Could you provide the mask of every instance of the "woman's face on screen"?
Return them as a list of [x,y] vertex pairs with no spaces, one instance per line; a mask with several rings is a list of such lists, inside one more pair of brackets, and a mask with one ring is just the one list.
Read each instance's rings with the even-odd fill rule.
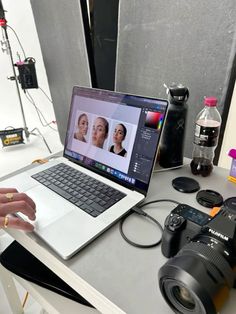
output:
[[82,135],[86,135],[88,130],[88,119],[86,115],[82,115],[79,120],[78,125],[79,131]]
[[124,130],[122,125],[118,124],[118,126],[117,124],[114,130],[113,137],[113,142],[116,144],[121,144],[124,139]]
[[98,147],[102,148],[105,140],[107,136],[106,129],[106,124],[104,120],[100,118],[96,118],[96,119],[93,126],[92,135],[92,144]]

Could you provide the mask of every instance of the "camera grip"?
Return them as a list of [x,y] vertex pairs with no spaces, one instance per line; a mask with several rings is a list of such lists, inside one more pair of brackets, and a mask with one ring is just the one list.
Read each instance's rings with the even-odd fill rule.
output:
[[180,248],[180,244],[181,232],[185,224],[185,219],[181,216],[174,214],[170,214],[167,218],[165,222],[165,227],[163,233],[161,250],[163,255],[168,258],[173,256],[176,255]]

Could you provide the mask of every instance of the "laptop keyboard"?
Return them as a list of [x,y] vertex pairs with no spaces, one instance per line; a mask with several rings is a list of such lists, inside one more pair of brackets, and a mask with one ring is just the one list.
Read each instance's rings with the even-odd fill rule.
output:
[[84,211],[94,217],[98,216],[110,207],[126,196],[125,194],[83,173],[78,170],[71,167],[65,164],[61,163],[57,165],[35,174],[31,177],[44,185],[72,203],[77,206]]

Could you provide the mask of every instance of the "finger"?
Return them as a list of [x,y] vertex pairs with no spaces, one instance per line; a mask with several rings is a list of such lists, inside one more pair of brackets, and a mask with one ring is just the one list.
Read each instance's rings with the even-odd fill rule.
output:
[[30,232],[34,230],[34,226],[28,222],[27,222],[20,218],[9,216],[8,217],[8,221],[7,226],[4,226],[5,221],[5,217],[0,217],[0,228],[5,228],[19,229],[25,231]]
[[0,216],[4,216],[8,214],[15,214],[18,212],[20,212],[27,216],[29,219],[34,220],[35,220],[36,216],[35,212],[36,214],[35,208],[32,208],[29,204],[22,200],[21,201],[17,201],[0,204]]
[[36,208],[36,204],[35,203],[27,194],[23,193],[18,193],[22,198],[24,200],[34,209]]
[[34,202],[27,194],[23,193],[14,193],[13,192],[12,197],[9,201],[9,196],[8,198],[5,194],[1,194],[0,197],[0,203],[4,203],[11,202],[11,203],[15,201],[20,201],[22,200],[29,204],[34,210],[36,206]]
[[13,188],[0,188],[0,194],[13,193],[17,193],[18,192],[17,189]]

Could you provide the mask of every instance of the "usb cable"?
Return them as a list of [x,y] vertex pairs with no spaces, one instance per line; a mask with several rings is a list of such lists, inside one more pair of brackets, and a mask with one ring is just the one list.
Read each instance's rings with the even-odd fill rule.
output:
[[180,203],[174,200],[168,199],[160,199],[158,200],[150,201],[146,203],[144,203],[138,206],[136,206],[132,208],[130,213],[121,219],[119,226],[119,230],[121,235],[126,242],[135,247],[142,248],[152,248],[159,245],[161,243],[162,237],[156,242],[155,243],[144,245],[146,244],[141,244],[134,242],[127,237],[124,233],[123,229],[123,225],[126,219],[133,213],[143,216],[148,219],[154,222],[158,227],[161,232],[161,236],[163,232],[163,228],[159,222],[154,218],[141,209],[146,206],[154,203],[165,202],[169,202],[179,205]]

